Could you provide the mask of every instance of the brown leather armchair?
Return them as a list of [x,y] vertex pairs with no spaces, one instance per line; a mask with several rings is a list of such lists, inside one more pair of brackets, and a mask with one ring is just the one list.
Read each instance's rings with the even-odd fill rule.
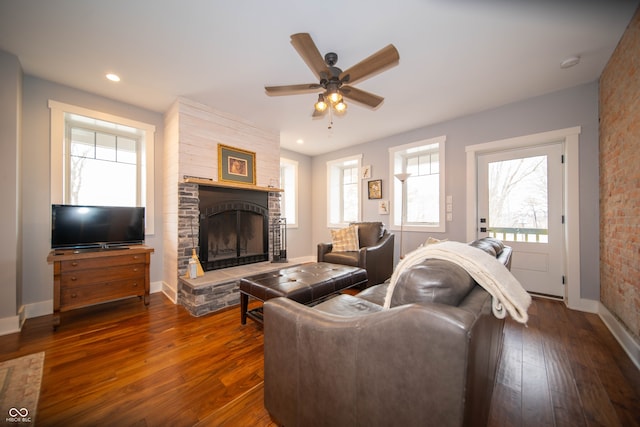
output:
[[382,222],[357,222],[351,224],[358,225],[358,236],[360,249],[358,251],[338,252],[332,252],[332,243],[322,243],[318,244],[317,261],[346,265],[356,266],[367,270],[368,282],[365,287],[372,286],[383,282],[389,278],[393,271],[394,241],[394,235],[387,230]]

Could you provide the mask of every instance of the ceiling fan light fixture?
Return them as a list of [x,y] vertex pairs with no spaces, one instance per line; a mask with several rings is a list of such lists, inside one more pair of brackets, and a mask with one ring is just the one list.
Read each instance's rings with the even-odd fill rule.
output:
[[345,112],[347,108],[347,104],[340,100],[338,103],[334,104],[334,109],[339,113]]
[[328,106],[325,100],[324,95],[320,94],[318,97],[318,101],[315,103],[315,107],[316,111],[320,112],[324,112],[327,108]]
[[342,102],[342,96],[336,89],[335,91],[331,91],[328,95],[328,97],[331,103],[334,104],[334,105],[339,103]]

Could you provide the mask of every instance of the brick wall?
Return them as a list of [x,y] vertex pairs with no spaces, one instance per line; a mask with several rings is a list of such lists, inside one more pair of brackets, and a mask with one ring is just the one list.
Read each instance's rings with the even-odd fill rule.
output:
[[601,301],[626,327],[640,342],[640,9],[638,9],[603,72],[600,79],[600,241]]

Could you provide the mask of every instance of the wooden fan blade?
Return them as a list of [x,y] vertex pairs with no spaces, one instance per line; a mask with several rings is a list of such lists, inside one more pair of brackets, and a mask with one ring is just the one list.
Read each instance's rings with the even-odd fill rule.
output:
[[325,73],[325,76],[328,75],[328,68],[324,61],[324,60],[311,37],[308,33],[299,33],[291,35],[291,43],[308,66],[319,80],[323,79],[321,73]]
[[384,100],[384,98],[380,96],[358,89],[352,86],[342,86],[341,91],[343,97],[359,103],[364,105],[373,109],[377,108]]
[[389,45],[366,58],[357,64],[349,68],[341,73],[339,78],[342,80],[349,76],[345,82],[352,84],[370,77],[387,69],[398,64],[399,62],[399,54],[396,48],[391,43]]
[[318,92],[323,89],[319,84],[299,84],[295,85],[271,86],[265,86],[265,90],[268,96],[273,96],[290,95],[301,94],[314,93]]

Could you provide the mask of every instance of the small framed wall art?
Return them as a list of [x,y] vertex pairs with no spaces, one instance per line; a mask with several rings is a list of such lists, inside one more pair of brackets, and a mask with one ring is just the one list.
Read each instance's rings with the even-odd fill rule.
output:
[[218,144],[218,181],[239,183],[251,185],[256,185],[255,160],[255,152],[245,150],[236,148],[221,144]]
[[383,215],[388,215],[389,213],[389,201],[387,200],[380,200],[378,206],[378,214]]
[[382,189],[381,191],[382,184],[382,180],[370,180],[372,181],[368,181],[368,198],[371,199],[381,199],[382,197]]

